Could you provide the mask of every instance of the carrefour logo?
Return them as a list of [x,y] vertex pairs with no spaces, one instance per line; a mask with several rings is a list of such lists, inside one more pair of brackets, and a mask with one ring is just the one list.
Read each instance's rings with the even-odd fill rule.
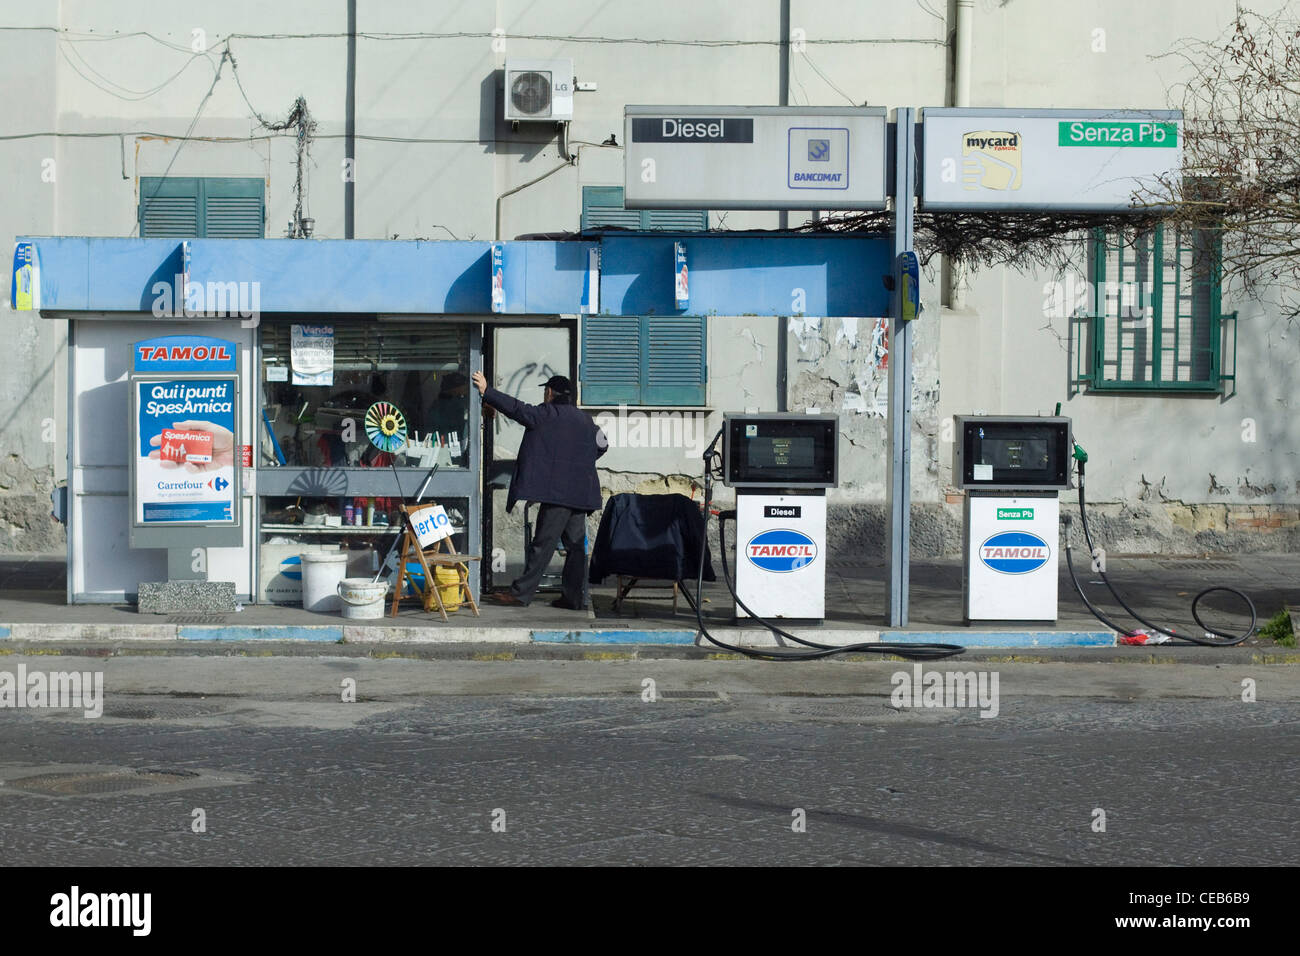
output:
[[979,549],[980,560],[988,567],[1000,573],[1011,574],[1025,574],[1039,569],[1049,561],[1052,553],[1046,542],[1035,534],[1021,531],[997,533],[985,540]]
[[781,573],[794,571],[809,565],[817,558],[818,548],[813,539],[800,532],[788,529],[776,529],[762,532],[752,537],[746,546],[745,554],[751,563],[762,570]]
[[216,476],[208,482],[208,487],[219,492],[224,490],[229,486],[230,482],[222,476]]

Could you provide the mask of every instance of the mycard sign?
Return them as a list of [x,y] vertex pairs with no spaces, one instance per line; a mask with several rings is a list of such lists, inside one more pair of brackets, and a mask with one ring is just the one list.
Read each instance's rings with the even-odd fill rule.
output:
[[1032,110],[964,108],[928,108],[923,111],[923,172],[921,190],[922,207],[933,210],[990,209],[1041,209],[1095,211],[1123,211],[1157,204],[1181,172],[1183,139],[1182,116],[1180,111],[1072,110]]
[[629,106],[625,108],[625,206],[631,208],[792,209],[879,209],[885,207],[886,171],[886,111],[879,107],[850,107],[844,108]]

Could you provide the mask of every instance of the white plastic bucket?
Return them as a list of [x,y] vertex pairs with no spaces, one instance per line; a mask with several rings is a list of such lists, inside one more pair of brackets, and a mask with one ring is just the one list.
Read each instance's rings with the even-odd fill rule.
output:
[[338,595],[338,586],[347,573],[348,552],[333,552],[305,552],[300,555],[302,574],[302,604],[304,609],[319,612],[338,611],[343,604]]
[[344,578],[338,585],[337,592],[342,602],[342,613],[344,618],[353,619],[373,619],[382,618],[384,614],[384,600],[388,587],[388,582],[381,580],[377,582],[365,577]]

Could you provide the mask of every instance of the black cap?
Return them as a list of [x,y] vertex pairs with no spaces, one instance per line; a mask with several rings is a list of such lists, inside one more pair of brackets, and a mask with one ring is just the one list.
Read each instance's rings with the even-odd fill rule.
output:
[[573,390],[573,385],[568,377],[561,375],[552,375],[546,382],[542,383],[543,387],[550,388],[555,394],[562,395],[572,394]]

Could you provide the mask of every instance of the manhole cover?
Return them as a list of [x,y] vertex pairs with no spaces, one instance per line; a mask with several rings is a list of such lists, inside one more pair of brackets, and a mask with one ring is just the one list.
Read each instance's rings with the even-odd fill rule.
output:
[[167,623],[187,625],[217,625],[226,623],[226,614],[213,614],[193,613],[191,614],[172,614],[167,619]]
[[190,771],[139,770],[77,773],[54,773],[40,774],[9,781],[4,785],[9,789],[51,796],[72,796],[105,794],[147,789],[181,783],[190,783],[200,775]]
[[720,696],[717,692],[705,691],[677,690],[679,691],[658,691],[658,696],[667,699],[702,700],[719,700]]
[[1173,562],[1160,562],[1162,568],[1177,571],[1199,570],[1214,571],[1228,571],[1239,570],[1239,566],[1233,562],[1211,562],[1199,561]]

